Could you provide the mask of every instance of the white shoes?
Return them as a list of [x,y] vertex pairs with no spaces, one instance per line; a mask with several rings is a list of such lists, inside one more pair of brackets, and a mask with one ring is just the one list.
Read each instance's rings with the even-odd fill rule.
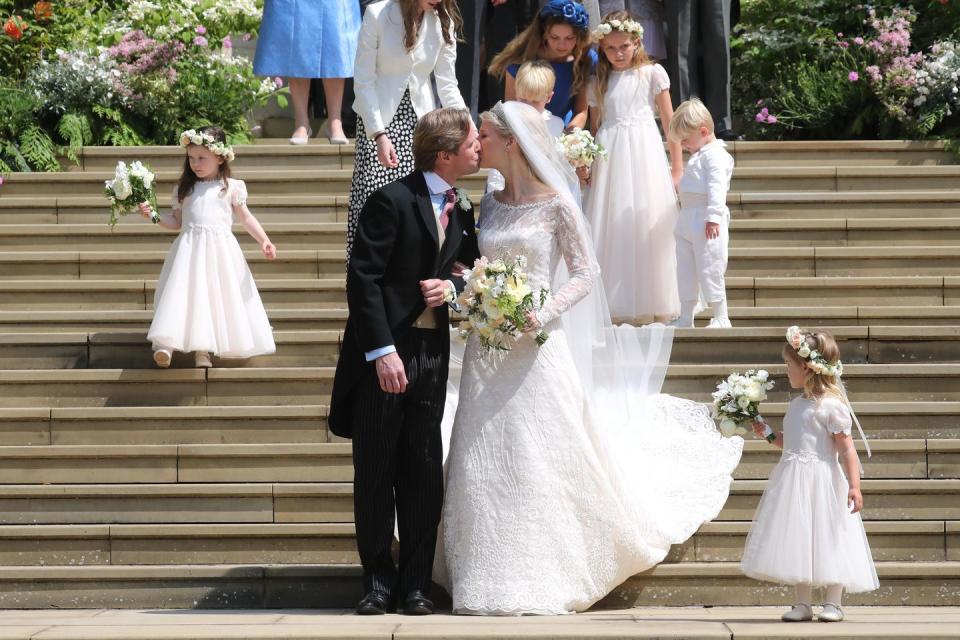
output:
[[196,367],[201,368],[209,368],[213,367],[211,358],[209,353],[204,351],[196,351],[195,354],[195,363]]
[[667,323],[666,322],[667,326],[677,328],[696,328],[692,321],[690,324],[686,323],[680,318],[677,318]]
[[822,610],[818,616],[818,620],[822,622],[841,622],[844,618],[844,614],[842,608],[838,605],[830,603],[825,603]]
[[348,140],[345,136],[333,137],[331,134],[331,128],[328,118],[324,123],[320,130],[320,137],[324,137],[328,138],[331,144],[340,145],[348,144]]
[[706,328],[710,329],[723,328],[733,328],[729,318],[723,317],[715,317],[711,319]]
[[313,136],[313,132],[311,128],[308,128],[306,137],[291,137],[288,142],[292,145],[308,145],[309,139]]
[[160,368],[169,368],[171,362],[172,354],[170,350],[160,348],[154,351],[153,358],[156,365]]
[[811,606],[806,603],[798,603],[793,606],[791,610],[781,616],[781,620],[785,622],[800,622],[811,621],[813,618],[813,611]]

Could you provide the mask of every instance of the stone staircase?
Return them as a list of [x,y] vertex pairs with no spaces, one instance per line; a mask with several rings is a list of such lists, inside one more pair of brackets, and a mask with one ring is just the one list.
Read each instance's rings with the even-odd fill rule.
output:
[[[249,182],[251,207],[281,251],[276,263],[265,262],[247,236],[238,231],[276,331],[278,354],[198,371],[188,357],[176,356],[171,370],[154,369],[146,340],[156,276],[173,236],[136,218],[109,231],[101,186],[118,160],[142,159],[157,169],[163,206],[184,159],[180,148],[85,148],[80,166],[58,174],[14,174],[0,188],[0,608],[88,607],[203,608],[350,607],[361,592],[353,531],[350,445],[328,434],[325,418],[345,310],[342,252],[353,148],[319,144],[297,147],[270,140],[238,149],[234,175]],[[790,398],[779,353],[788,324],[826,326],[841,340],[848,386],[875,452],[866,465],[864,518],[883,586],[875,593],[847,598],[850,604],[960,606],[960,170],[939,144],[910,142],[745,143],[730,145],[738,165],[729,202],[733,217],[729,288],[733,331],[679,330],[664,391],[706,401],[717,380],[735,369],[764,366],[778,382],[764,414],[778,425]],[[745,579],[737,567],[750,519],[778,453],[764,442],[749,441],[725,510],[659,566],[628,581],[601,604],[606,607],[645,605],[746,605],[786,603],[789,590]],[[467,189],[479,193],[483,179],[468,179]]]

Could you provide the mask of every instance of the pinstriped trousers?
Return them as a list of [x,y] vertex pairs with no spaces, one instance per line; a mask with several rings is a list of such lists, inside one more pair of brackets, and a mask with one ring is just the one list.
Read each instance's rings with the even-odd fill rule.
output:
[[[446,394],[447,370],[442,341],[450,339],[445,329],[410,329],[396,347],[408,379],[407,390],[400,395],[383,392],[373,366],[355,395],[353,442],[355,519],[358,549],[363,569],[365,593],[373,590],[403,598],[416,589],[429,595],[434,556],[443,500],[442,445],[440,429]],[[400,542],[399,571],[391,557],[395,511]]]

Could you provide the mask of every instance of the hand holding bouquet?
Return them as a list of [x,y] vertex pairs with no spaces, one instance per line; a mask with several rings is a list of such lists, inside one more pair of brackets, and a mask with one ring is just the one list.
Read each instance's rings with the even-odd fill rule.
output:
[[[461,337],[465,339],[472,333],[477,333],[481,344],[487,352],[511,350],[510,344],[518,339],[530,325],[526,314],[533,312],[545,303],[548,293],[547,289],[542,289],[536,296],[527,283],[527,274],[523,271],[527,260],[521,255],[508,262],[501,259],[490,262],[484,257],[476,261],[473,268],[464,271],[463,276],[466,282],[465,289],[457,301],[465,311],[466,318],[459,327]],[[546,332],[538,331],[535,339],[540,346],[550,337]]]
[[[762,370],[750,370],[743,374],[733,373],[718,384],[717,389],[713,394],[713,417],[719,421],[719,430],[723,436],[744,435],[747,431],[744,424],[763,420],[759,412],[759,404],[767,398],[766,391],[773,388],[774,383],[768,380],[768,371]],[[776,436],[771,428],[764,423],[764,436],[769,442],[773,442]]]
[[148,204],[152,212],[151,219],[155,225],[160,219],[156,197],[153,187],[155,176],[153,172],[139,161],[133,162],[129,167],[122,161],[117,164],[114,179],[105,181],[105,194],[111,205],[110,227],[113,228],[118,223],[118,217],[139,209],[142,203]]
[[574,130],[557,138],[558,150],[575,169],[590,168],[598,157],[606,158],[607,152],[602,145],[597,144],[589,131],[581,129]]

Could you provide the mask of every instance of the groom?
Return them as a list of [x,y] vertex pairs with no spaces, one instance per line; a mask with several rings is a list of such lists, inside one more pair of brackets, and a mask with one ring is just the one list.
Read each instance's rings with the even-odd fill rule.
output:
[[[472,264],[479,256],[472,206],[453,188],[459,178],[478,171],[480,146],[477,131],[467,110],[444,108],[426,114],[415,127],[413,145],[415,172],[374,192],[363,207],[347,275],[348,318],[336,371],[328,423],[333,434],[353,439],[355,523],[358,548],[363,569],[365,594],[357,608],[357,614],[383,614],[399,600],[406,614],[431,614],[434,608],[430,596],[431,576],[443,498],[441,423],[445,401],[449,354],[449,317],[446,305],[463,286],[463,279],[451,275],[454,263]],[[399,571],[391,555],[395,510],[400,542]]]

